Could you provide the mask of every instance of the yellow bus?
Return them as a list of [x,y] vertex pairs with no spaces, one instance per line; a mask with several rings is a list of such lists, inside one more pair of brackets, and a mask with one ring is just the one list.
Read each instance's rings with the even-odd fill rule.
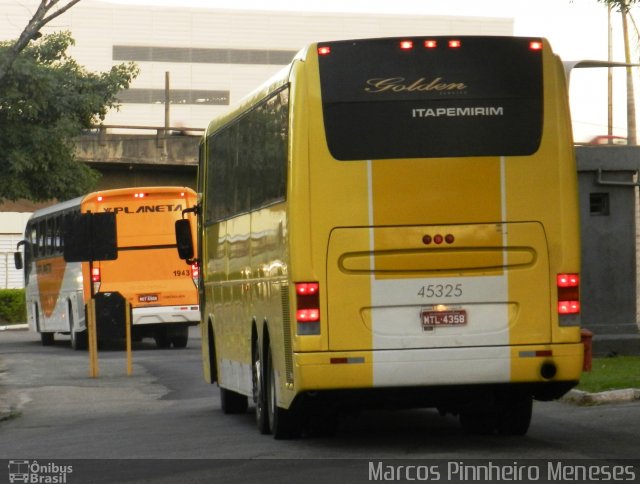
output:
[[259,431],[282,438],[335,428],[336,414],[358,408],[431,407],[459,416],[465,430],[476,433],[526,434],[531,420],[532,399],[547,400],[560,397],[578,382],[582,369],[579,287],[580,250],[576,169],[563,67],[547,41],[541,38],[442,36],[337,41],[312,44],[300,52],[288,67],[242,101],[233,111],[211,122],[201,143],[198,189],[203,198],[198,212],[204,378],[220,386],[222,408],[225,413],[244,412],[253,400]]
[[[131,303],[132,310],[132,333],[134,340],[153,336],[158,347],[165,348],[171,347],[182,348],[188,344],[188,327],[199,323],[199,310],[197,290],[195,283],[199,273],[197,266],[187,268],[175,253],[174,222],[182,217],[182,211],[196,205],[196,194],[192,189],[184,187],[138,187],[99,191],[36,211],[28,221],[24,240],[18,244],[24,247],[24,264],[20,251],[17,258],[24,267],[27,318],[31,329],[39,333],[43,345],[53,345],[56,333],[69,334],[73,349],[86,349],[87,342],[85,306],[91,297],[92,284],[95,293],[118,292]],[[116,261],[94,261],[91,274],[88,262],[66,262],[63,257],[64,245],[63,228],[66,219],[80,213],[116,212],[118,252]]]

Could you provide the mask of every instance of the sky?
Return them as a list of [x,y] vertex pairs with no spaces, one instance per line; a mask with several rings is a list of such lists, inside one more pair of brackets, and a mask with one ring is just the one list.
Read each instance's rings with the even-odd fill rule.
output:
[[[272,0],[268,2],[255,0],[103,0],[111,3],[221,9],[231,9],[350,12],[460,16],[497,17],[514,19],[514,34],[524,36],[539,36],[548,38],[554,50],[565,61],[591,59],[606,60],[608,55],[607,8],[596,0]],[[570,100],[576,141],[586,141],[592,137],[607,132],[607,69],[578,69],[571,75]],[[625,77],[624,68],[614,69],[614,134],[626,136]],[[612,15],[613,57],[616,61],[624,61],[620,16],[615,11]],[[636,98],[640,98],[640,71],[635,67]],[[634,39],[632,54],[637,60],[640,55],[640,42]],[[635,11],[640,23],[640,8]]]

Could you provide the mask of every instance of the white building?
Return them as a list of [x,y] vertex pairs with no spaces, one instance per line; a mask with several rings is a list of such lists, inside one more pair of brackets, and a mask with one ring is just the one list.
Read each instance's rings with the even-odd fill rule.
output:
[[16,244],[23,239],[24,230],[31,213],[9,212],[2,212],[0,215],[0,289],[12,289],[24,287],[24,284],[22,271],[15,269],[13,253],[16,251]]
[[[204,128],[212,118],[256,87],[289,62],[296,52],[310,42],[352,38],[424,35],[513,35],[513,19],[503,18],[456,17],[378,14],[236,11],[199,8],[176,8],[120,5],[94,0],[83,0],[43,29],[43,33],[69,29],[77,43],[70,54],[90,71],[105,71],[115,64],[133,60],[142,70],[129,91],[122,94],[120,112],[109,112],[105,125],[164,126],[165,73],[169,71],[171,98],[170,122],[172,126]],[[38,5],[38,0],[0,0],[0,40],[16,39]]]
[[[119,5],[96,0],[84,0],[46,26],[42,33],[69,30],[77,43],[69,52],[79,63],[91,71],[106,71],[113,65],[133,60],[140,68],[140,73],[128,91],[121,93],[121,110],[109,112],[105,125],[161,127],[165,122],[165,79],[168,72],[171,99],[170,124],[176,127],[205,128],[210,120],[274,74],[291,60],[296,52],[311,42],[341,39],[389,36],[460,35],[513,35],[513,20],[507,18],[420,16],[377,14],[238,11],[197,8],[177,8]],[[0,212],[0,287],[22,287],[21,274],[13,268],[13,253],[16,243],[20,240],[30,213]],[[16,40],[36,9],[40,0],[0,0],[0,40]]]

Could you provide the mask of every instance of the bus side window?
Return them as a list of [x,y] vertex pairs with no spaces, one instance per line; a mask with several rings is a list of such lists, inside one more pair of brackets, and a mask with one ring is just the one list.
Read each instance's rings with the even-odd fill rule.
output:
[[57,255],[62,254],[62,245],[61,226],[62,216],[58,215],[53,220],[54,225],[53,230],[53,252]]

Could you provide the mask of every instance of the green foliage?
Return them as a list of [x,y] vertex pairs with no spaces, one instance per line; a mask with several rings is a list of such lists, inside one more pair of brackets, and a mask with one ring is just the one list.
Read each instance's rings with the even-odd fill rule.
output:
[[[75,159],[73,139],[102,119],[110,108],[117,107],[116,94],[127,87],[139,71],[133,63],[115,65],[108,72],[96,73],[89,72],[68,55],[66,50],[75,43],[68,32],[59,32],[44,36],[28,45],[19,55],[6,75],[0,82],[0,178],[0,201],[23,198],[39,201],[55,198],[65,200],[90,191],[97,181],[98,174]],[[0,57],[7,55],[12,42],[0,42]]]
[[605,4],[614,8],[618,11],[628,11],[631,7],[640,2],[640,0],[596,0],[600,3]]
[[4,290],[0,290],[0,323],[4,324],[11,323],[24,323],[26,320],[25,289],[6,289]]
[[636,388],[640,388],[640,356],[618,356],[607,358],[594,358],[592,364],[592,370],[588,373],[583,373],[580,383],[577,389],[589,392],[598,392],[617,389]]

